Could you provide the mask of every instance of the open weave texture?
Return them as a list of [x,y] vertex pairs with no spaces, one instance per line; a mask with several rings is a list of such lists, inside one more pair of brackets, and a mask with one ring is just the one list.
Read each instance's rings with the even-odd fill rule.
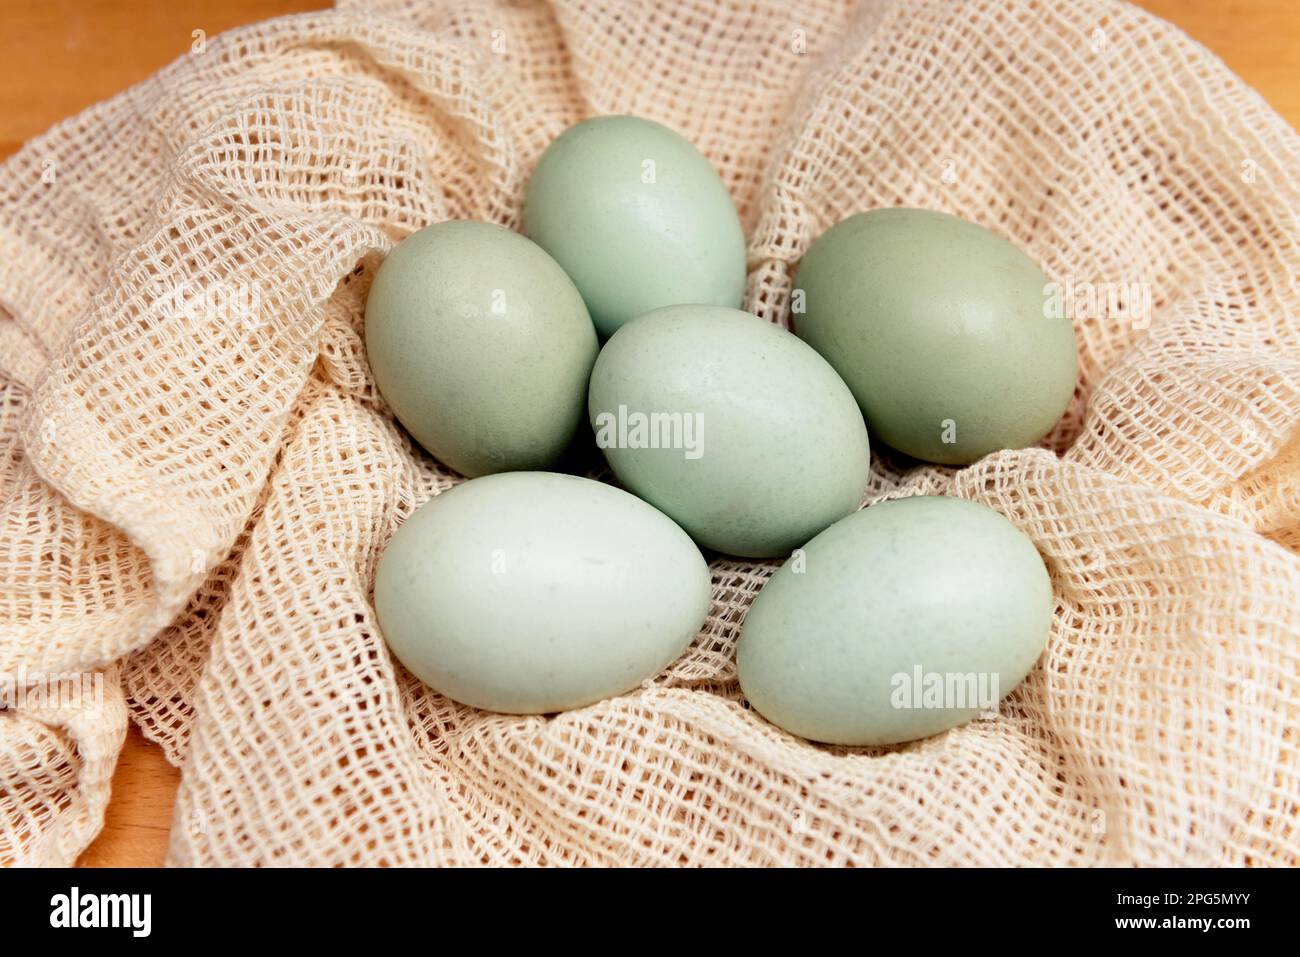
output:
[[[0,860],[68,864],[99,831],[128,714],[183,768],[169,851],[172,864],[1242,864],[1300,864],[1300,463],[1300,140],[1211,54],[1166,24],[1119,2],[695,2],[413,3],[348,0],[336,10],[238,29],[27,145],[0,173],[0,671],[34,675],[104,669],[104,701],[82,709],[12,707],[0,714]],[[745,610],[775,565],[716,559],[713,613],[689,650],[657,678],[623,697],[554,717],[485,714],[434,694],[393,662],[377,630],[369,593],[381,548],[414,507],[460,480],[412,444],[375,393],[360,338],[365,294],[377,263],[397,239],[435,220],[472,217],[518,227],[522,187],[542,148],[570,122],[607,112],[660,119],[694,141],[722,171],[749,236],[748,309],[784,323],[795,264],[817,233],[854,211],[898,204],[946,210],[988,226],[1026,249],[1055,280],[1149,290],[1150,325],[1126,299],[1075,314],[1082,359],[1076,401],[1042,448],[998,453],[960,471],[877,456],[867,501],[919,493],[953,494],[992,505],[1034,540],[1050,569],[1059,605],[1046,654],[996,716],[893,750],[824,748],[787,735],[746,708],[735,681],[734,645]]]

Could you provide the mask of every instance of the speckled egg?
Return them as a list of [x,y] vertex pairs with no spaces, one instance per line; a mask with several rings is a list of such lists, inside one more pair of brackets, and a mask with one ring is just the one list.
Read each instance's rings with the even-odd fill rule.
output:
[[588,379],[598,348],[594,327],[578,290],[551,257],[526,237],[492,223],[449,221],[424,228],[397,244],[380,267],[369,292],[364,322],[369,364],[381,394],[413,437],[444,464],[467,476],[547,467],[561,457],[581,421]]
[[798,269],[792,301],[795,331],[828,360],[851,388],[875,437],[914,457],[943,464],[967,464],[994,450],[1032,445],[1053,428],[1073,396],[1078,365],[1076,342],[1070,318],[1059,313],[1042,269],[1017,247],[989,230],[951,215],[919,209],[881,209],[851,216],[822,234],[809,248]]
[[951,497],[915,497],[875,504],[830,526],[787,561],[764,586],[744,620],[736,654],[741,688],[753,707],[768,720],[794,734],[816,741],[847,745],[889,745],[932,735],[997,709],[999,700],[1022,681],[1046,647],[1055,605],[1049,575],[1033,543],[1000,514],[978,503]]
[[702,545],[736,556],[783,555],[860,505],[870,470],[867,428],[847,386],[815,351],[784,329],[736,309],[690,304],[657,309],[624,325],[601,350],[590,381],[589,412],[597,443],[623,485],[673,518]]
[[524,231],[560,263],[581,291],[600,334],[606,338],[627,321],[657,307],[685,302],[739,307],[746,282],[745,242],[737,213],[727,189],[707,159],[686,139],[659,123],[631,116],[606,116],[587,120],[568,129],[546,148],[527,186]]

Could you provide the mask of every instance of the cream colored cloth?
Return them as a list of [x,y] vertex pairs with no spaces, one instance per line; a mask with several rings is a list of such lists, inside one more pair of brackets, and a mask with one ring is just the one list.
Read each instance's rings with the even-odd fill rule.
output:
[[[1300,139],[1209,52],[1152,16],[1116,2],[715,2],[349,3],[331,12],[275,20],[223,34],[133,89],[54,128],[4,164],[0,185],[0,671],[33,675],[105,669],[101,699],[81,708],[21,706],[0,713],[0,860],[70,863],[100,829],[128,713],[183,771],[169,849],[172,864],[1300,864],[1300,442]],[[963,470],[904,466],[879,450],[867,501],[921,492],[959,495],[992,505],[1035,540],[1051,572],[1059,606],[1046,654],[997,716],[893,751],[818,747],[780,732],[744,706],[734,674],[739,621],[773,564],[715,561],[715,608],[689,652],[641,690],[554,718],[487,715],[431,693],[394,664],[377,631],[369,594],[379,552],[412,508],[457,481],[408,440],[376,395],[361,345],[362,306],[374,267],[392,243],[421,225],[458,216],[517,226],[523,185],[542,148],[570,122],[608,112],[660,119],[694,141],[723,172],[749,235],[748,309],[784,322],[794,265],[817,233],[854,211],[899,204],[951,211],[1007,235],[1071,292],[1083,362],[1077,398],[1044,448],[995,454]]]

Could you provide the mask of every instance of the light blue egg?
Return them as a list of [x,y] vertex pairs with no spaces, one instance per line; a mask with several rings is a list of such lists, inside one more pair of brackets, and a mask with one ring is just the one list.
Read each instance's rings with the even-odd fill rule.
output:
[[869,442],[862,416],[847,386],[815,351],[784,329],[736,309],[688,304],[655,310],[623,326],[602,349],[591,376],[588,412],[599,445],[622,484],[673,518],[703,546],[748,558],[785,554],[860,505],[869,474]]
[[393,654],[424,683],[455,700],[483,709],[511,713],[546,713],[576,708],[629,690],[657,674],[682,653],[701,626],[710,607],[711,579],[707,564],[689,537],[668,518],[631,494],[604,483],[557,473],[515,472],[473,479],[436,497],[415,512],[387,545],[376,575],[374,601],[382,633]]
[[767,719],[791,733],[817,741],[848,745],[887,745],[929,736],[990,712],[1023,680],[1045,648],[1055,607],[1049,575],[1033,543],[1002,516],[985,506],[958,498],[925,496],[878,503],[837,522],[802,548],[766,583],[743,622],[736,658],[741,688],[752,706]]
[[661,124],[631,116],[607,116],[587,120],[568,129],[547,147],[528,183],[525,205],[525,232],[560,263],[581,291],[600,334],[607,338],[626,321],[658,307],[682,302],[739,307],[746,283],[745,241],[729,192],[710,163],[689,141]]

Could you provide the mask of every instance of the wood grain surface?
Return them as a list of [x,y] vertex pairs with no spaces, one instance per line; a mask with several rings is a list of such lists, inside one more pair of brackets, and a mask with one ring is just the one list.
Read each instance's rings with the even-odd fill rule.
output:
[[[0,76],[0,159],[54,123],[137,82],[190,50],[196,29],[211,37],[226,29],[272,17],[329,7],[319,0],[0,0],[0,61],[6,65]],[[1300,127],[1300,0],[1140,0],[1139,5],[1179,26],[1218,55],[1270,102],[1295,127]],[[83,866],[158,866],[165,859],[173,802],[181,773],[166,762],[160,749],[131,728],[113,780],[113,795],[102,834],[79,860]]]

